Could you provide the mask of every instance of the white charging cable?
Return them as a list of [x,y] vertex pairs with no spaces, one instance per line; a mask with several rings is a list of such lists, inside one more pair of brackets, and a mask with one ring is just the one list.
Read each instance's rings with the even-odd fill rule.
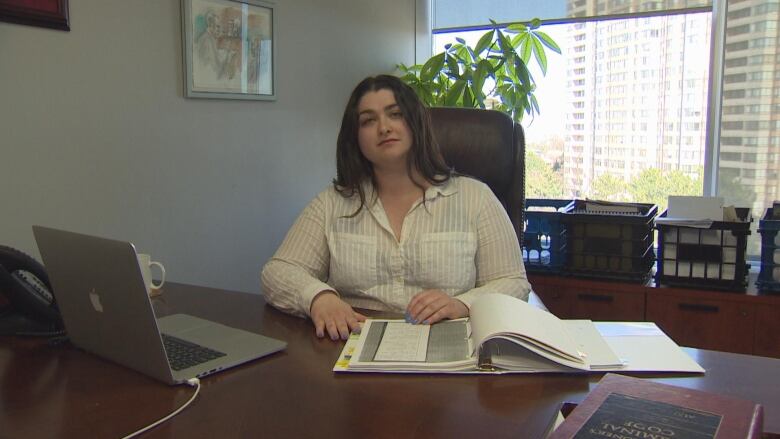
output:
[[194,401],[199,393],[201,386],[200,382],[198,378],[192,378],[185,381],[189,386],[196,387],[195,391],[191,398],[184,404],[176,410],[168,415],[147,426],[128,435],[123,437],[123,439],[127,439],[132,438],[141,434],[159,425],[172,418],[178,414]]

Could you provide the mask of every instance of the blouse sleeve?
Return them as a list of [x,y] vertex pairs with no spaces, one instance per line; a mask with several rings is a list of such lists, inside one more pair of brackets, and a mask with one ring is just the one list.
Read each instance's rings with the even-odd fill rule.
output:
[[325,230],[326,216],[325,195],[321,194],[305,208],[291,228],[274,256],[267,262],[262,270],[261,279],[266,300],[272,305],[286,312],[300,316],[308,316],[312,300],[319,292],[334,289],[327,284],[330,256]]
[[475,288],[455,296],[469,307],[480,295],[488,293],[500,293],[527,300],[531,287],[528,281],[522,259],[520,246],[514,229],[504,208],[489,188],[485,186],[485,191],[477,218],[477,249],[475,257],[477,276]]

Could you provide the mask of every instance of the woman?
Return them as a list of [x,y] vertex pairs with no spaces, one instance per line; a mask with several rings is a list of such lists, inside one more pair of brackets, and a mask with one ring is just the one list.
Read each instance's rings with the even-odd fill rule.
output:
[[321,193],[304,209],[273,258],[263,267],[262,278],[266,300],[276,307],[291,313],[312,318],[317,336],[346,339],[365,317],[352,308],[406,312],[407,321],[426,324],[468,316],[470,304],[481,294],[491,292],[526,298],[530,290],[525,274],[517,238],[505,211],[490,189],[481,182],[453,174],[444,161],[432,134],[428,112],[411,88],[394,76],[381,75],[364,79],[353,91],[344,113],[337,143],[337,176],[332,186]]

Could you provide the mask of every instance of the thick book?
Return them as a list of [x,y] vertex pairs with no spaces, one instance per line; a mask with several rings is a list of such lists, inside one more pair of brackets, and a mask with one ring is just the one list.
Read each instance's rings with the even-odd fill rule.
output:
[[549,439],[629,438],[710,439],[761,438],[763,426],[763,409],[761,405],[747,400],[610,373],[606,375],[587,396],[548,437]]
[[333,369],[338,372],[411,372],[464,373],[590,373],[610,371],[705,372],[702,368],[688,356],[665,334],[652,323],[593,322],[588,320],[562,320],[550,313],[516,298],[499,294],[489,294],[481,297],[472,304],[469,318],[443,321],[432,325],[414,325],[401,320],[367,319],[359,335],[351,335]]

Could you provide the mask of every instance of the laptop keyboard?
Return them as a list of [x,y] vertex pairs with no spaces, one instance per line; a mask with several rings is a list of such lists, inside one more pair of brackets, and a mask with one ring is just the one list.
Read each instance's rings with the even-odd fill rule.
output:
[[212,349],[165,334],[161,334],[169,362],[172,369],[177,371],[185,369],[226,355],[226,354]]

